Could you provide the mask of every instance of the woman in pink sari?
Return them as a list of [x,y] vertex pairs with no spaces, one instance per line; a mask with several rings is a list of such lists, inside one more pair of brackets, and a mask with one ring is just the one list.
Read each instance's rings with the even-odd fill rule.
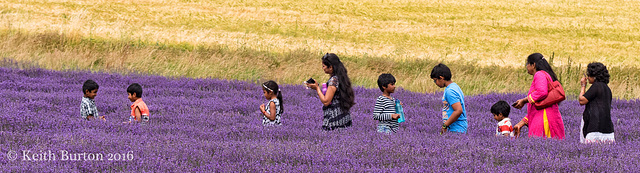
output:
[[514,131],[516,136],[520,136],[520,130],[524,125],[529,127],[528,137],[540,137],[560,139],[564,139],[565,133],[563,121],[557,104],[539,110],[535,108],[534,103],[544,100],[548,94],[548,86],[551,81],[557,81],[557,78],[551,67],[541,53],[535,53],[528,56],[526,66],[528,73],[534,76],[530,89],[526,97],[517,101],[514,105],[515,108],[521,109],[527,103],[529,103],[527,107],[527,116],[514,126]]

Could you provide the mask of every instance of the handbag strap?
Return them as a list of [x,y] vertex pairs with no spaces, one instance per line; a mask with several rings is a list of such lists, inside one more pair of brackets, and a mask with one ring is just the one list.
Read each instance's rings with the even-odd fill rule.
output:
[[552,84],[553,82],[551,78],[550,73],[549,75],[546,71],[542,71],[544,72],[548,75],[544,78],[546,78],[548,82],[547,87],[548,87],[548,91],[546,92],[548,92],[555,88]]

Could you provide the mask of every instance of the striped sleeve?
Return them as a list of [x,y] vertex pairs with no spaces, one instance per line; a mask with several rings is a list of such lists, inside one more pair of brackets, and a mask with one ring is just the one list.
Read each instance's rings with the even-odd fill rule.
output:
[[498,125],[498,129],[500,133],[501,134],[508,134],[512,132],[513,130],[512,125],[510,121],[505,121],[503,122],[498,124],[499,126]]

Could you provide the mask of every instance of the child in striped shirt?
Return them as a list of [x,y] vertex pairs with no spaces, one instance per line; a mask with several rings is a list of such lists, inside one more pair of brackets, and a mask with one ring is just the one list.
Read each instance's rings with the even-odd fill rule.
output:
[[497,125],[496,132],[495,136],[508,136],[513,137],[514,135],[512,124],[509,118],[508,118],[510,111],[510,105],[505,101],[500,100],[491,107],[491,113],[493,114],[493,118],[497,121],[499,121]]
[[377,128],[377,132],[383,133],[390,134],[391,132],[396,133],[399,127],[398,123],[398,119],[401,115],[396,113],[395,103],[395,99],[389,95],[395,91],[395,85],[396,81],[394,77],[390,74],[381,74],[378,79],[377,83],[380,89],[384,93],[378,97],[374,107],[373,115],[373,119],[379,121]]

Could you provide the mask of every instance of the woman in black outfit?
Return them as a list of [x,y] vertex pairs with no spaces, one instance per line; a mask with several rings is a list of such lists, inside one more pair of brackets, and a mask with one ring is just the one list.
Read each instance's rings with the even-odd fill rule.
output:
[[[608,85],[610,76],[606,67],[606,66],[598,62],[588,64],[587,68],[587,72],[581,80],[581,88],[579,96],[579,101],[580,105],[586,105],[585,109],[583,113],[583,118],[581,124],[581,132],[580,143],[602,143],[615,142],[613,124],[611,120],[611,109],[612,93]],[[587,82],[593,85],[585,93]]]

